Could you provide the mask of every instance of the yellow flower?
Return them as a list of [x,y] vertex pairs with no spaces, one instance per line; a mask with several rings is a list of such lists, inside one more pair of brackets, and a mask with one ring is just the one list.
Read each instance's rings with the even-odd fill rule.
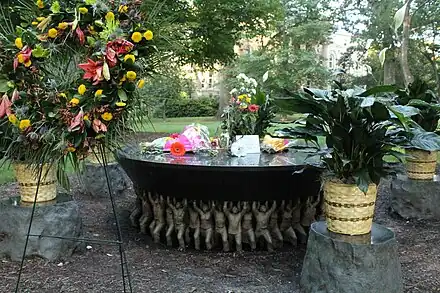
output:
[[59,97],[63,97],[63,98],[67,99],[67,95],[65,93],[61,93],[60,92]]
[[88,115],[84,115],[83,120],[85,121],[89,121],[89,116]]
[[36,5],[39,6],[37,7],[41,9],[44,8],[44,2],[41,0],[37,0]]
[[62,30],[64,30],[68,27],[68,23],[64,22],[62,22],[58,24],[58,28]]
[[142,39],[142,34],[139,32],[134,32],[131,37],[132,40],[136,43],[140,42]]
[[111,113],[107,112],[105,112],[105,113],[101,115],[102,119],[106,121],[111,121],[113,119],[113,115]]
[[81,84],[78,88],[78,92],[80,95],[84,95],[84,94],[87,90],[86,86],[83,84]]
[[243,100],[244,100],[249,96],[245,94],[240,95],[238,96],[238,100],[242,101]]
[[126,74],[126,76],[129,81],[133,81],[135,80],[137,75],[136,76],[136,72],[132,71],[128,71]]
[[128,11],[128,6],[124,5],[120,5],[118,11],[120,13],[127,13]]
[[88,13],[88,9],[85,7],[80,7],[79,10],[80,13],[83,14],[87,14]]
[[19,126],[20,130],[24,130],[31,126],[31,124],[30,120],[26,119],[27,120],[21,120],[19,124]]
[[252,98],[248,97],[245,99],[246,103],[251,103],[251,99]]
[[126,103],[121,101],[120,102],[116,102],[116,106],[121,107],[125,107],[126,105]]
[[37,17],[37,19],[35,19],[39,22],[43,21],[45,18],[46,17]]
[[32,64],[31,60],[28,60],[28,61],[24,63],[25,67],[30,67]]
[[137,86],[137,87],[141,89],[142,88],[143,88],[145,84],[145,80],[143,79],[142,79],[138,81]]
[[37,26],[39,23],[40,22],[34,21],[32,23],[33,26]]
[[102,89],[98,89],[95,93],[95,97],[101,96],[103,94],[103,90]]
[[72,153],[76,151],[76,148],[72,147],[67,147],[66,150],[67,152],[71,152]]
[[11,113],[8,117],[9,122],[15,125],[16,125],[18,121],[16,115],[12,114]]
[[15,41],[15,46],[19,49],[21,50],[23,47],[22,39],[20,38],[16,38]]
[[18,54],[17,59],[19,63],[24,63],[24,56],[22,54]]
[[153,32],[151,30],[147,30],[144,34],[145,39],[149,41],[153,39]]
[[109,12],[106,14],[105,19],[109,22],[114,21],[115,17],[114,13],[110,11],[111,12]]
[[48,32],[48,36],[51,38],[56,38],[58,33],[58,32],[55,28],[51,28]]
[[130,59],[131,61],[132,59],[133,64],[135,61],[135,56],[131,54],[128,54],[124,56],[124,62],[128,62],[126,61]]
[[73,98],[70,100],[70,104],[74,106],[77,106],[80,102],[81,101],[77,98]]

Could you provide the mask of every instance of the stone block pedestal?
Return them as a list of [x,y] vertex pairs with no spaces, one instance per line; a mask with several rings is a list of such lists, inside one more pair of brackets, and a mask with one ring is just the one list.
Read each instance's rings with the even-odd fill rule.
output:
[[[50,202],[37,204],[32,225],[31,234],[38,235],[45,235],[77,238],[81,236],[82,228],[82,222],[78,204],[72,200],[70,196],[63,194],[59,194],[55,200]],[[22,257],[27,233],[32,210],[32,203],[25,204],[21,203],[19,197],[15,197],[0,201],[0,256],[10,257],[12,261],[20,261]],[[74,241],[43,237],[30,237],[26,253],[26,257],[30,257],[35,256],[44,258],[51,261],[71,256],[80,243]]]
[[[98,198],[109,198],[107,183],[104,168],[101,164],[97,163],[92,163],[86,162],[85,167],[82,177],[83,188],[85,192],[93,197]],[[127,191],[130,184],[130,180],[123,169],[121,168],[119,164],[115,162],[110,162],[107,169],[110,182],[113,193],[116,196],[123,196]]]
[[408,179],[406,176],[400,175],[397,178],[391,181],[391,187],[390,202],[392,211],[404,218],[409,219],[440,219],[440,207],[438,203],[440,202],[440,180],[439,176],[435,176],[432,180],[416,180]]
[[397,244],[394,233],[385,227],[374,224],[370,234],[358,236],[351,236],[336,234],[328,231],[326,223],[322,221],[313,223],[311,227],[301,278],[301,286],[304,293],[403,293],[403,287],[400,264],[398,259]]

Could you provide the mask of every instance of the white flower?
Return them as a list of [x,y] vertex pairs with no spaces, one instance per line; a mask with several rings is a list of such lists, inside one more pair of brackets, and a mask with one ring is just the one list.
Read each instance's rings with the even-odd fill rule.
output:
[[230,93],[232,95],[236,93],[237,92],[239,91],[235,88],[231,90]]
[[263,82],[267,82],[265,81],[267,80],[269,75],[269,71],[267,71],[263,76]]
[[256,95],[256,90],[255,89],[251,89],[251,92],[254,94],[252,95]]
[[235,141],[237,142],[232,143],[231,147],[231,151],[232,155],[238,157],[242,157],[246,156],[246,151],[244,147],[240,141]]
[[237,77],[236,75],[236,79],[240,79],[238,80],[242,79],[245,80],[249,78],[243,73],[240,73]]
[[251,84],[255,87],[259,86],[258,85],[257,81],[253,78],[250,78],[249,80]]

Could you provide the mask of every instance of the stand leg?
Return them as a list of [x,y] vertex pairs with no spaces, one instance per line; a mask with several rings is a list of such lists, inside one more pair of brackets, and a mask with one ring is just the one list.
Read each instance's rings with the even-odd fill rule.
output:
[[[119,243],[120,241],[119,248],[120,260],[121,268],[124,293],[128,292],[133,293],[132,288],[130,275],[128,267],[128,264],[126,256],[123,245],[122,234],[120,225],[116,210],[115,203],[110,182],[109,179],[107,167],[107,159],[104,146],[100,145],[99,147],[100,149],[104,170],[107,182],[107,185],[109,193],[112,206],[113,213],[115,220],[117,228],[118,238]],[[127,284],[129,290],[127,292]]]
[[28,230],[26,235],[26,239],[22,257],[19,271],[15,290],[15,293],[18,293],[19,288],[20,284],[21,276],[25,258],[31,230],[35,212],[37,198],[41,181],[43,169],[43,164],[41,163],[39,168],[38,175],[37,186],[33,204],[30,221],[29,223]]

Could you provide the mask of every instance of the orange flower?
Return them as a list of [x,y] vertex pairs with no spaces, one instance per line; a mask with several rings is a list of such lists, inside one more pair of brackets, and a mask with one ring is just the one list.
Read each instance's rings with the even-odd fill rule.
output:
[[175,142],[171,145],[171,149],[170,150],[172,155],[177,156],[183,156],[186,152],[185,148],[183,144],[179,142]]

